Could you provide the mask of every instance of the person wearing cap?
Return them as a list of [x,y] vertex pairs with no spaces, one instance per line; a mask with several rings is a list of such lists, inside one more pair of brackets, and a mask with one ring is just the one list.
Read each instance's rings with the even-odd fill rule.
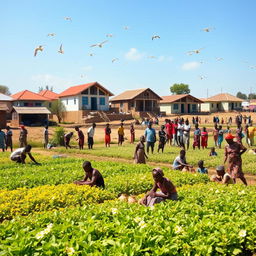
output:
[[140,140],[136,146],[134,156],[134,160],[136,164],[146,164],[146,158],[148,158],[145,152],[145,144],[144,146],[145,141],[145,137],[141,135]]
[[27,136],[28,132],[24,125],[21,125],[20,128],[19,143],[20,141],[20,148],[27,146]]
[[[178,196],[175,185],[167,178],[165,177],[163,171],[159,168],[157,168],[152,170],[152,175],[154,180],[154,184],[152,189],[148,192],[146,194],[144,198],[140,200],[140,204],[147,206],[153,206],[153,205],[161,202],[167,200],[178,200]],[[157,192],[158,189],[160,189],[160,192]]]
[[234,137],[232,134],[227,134],[225,138],[228,144],[225,148],[225,152],[224,165],[228,160],[228,166],[227,170],[228,172],[231,176],[235,183],[237,178],[240,178],[242,182],[247,186],[247,182],[242,171],[242,160],[241,155],[247,150],[241,143],[233,141]]
[[40,163],[38,163],[32,155],[31,152],[32,146],[30,145],[29,145],[25,146],[26,147],[16,149],[15,151],[11,153],[10,158],[13,161],[17,163],[20,163],[25,164],[25,161],[27,154],[29,157],[35,164],[40,165]]
[[218,174],[211,176],[211,181],[220,183],[225,184],[234,184],[234,182],[230,175],[229,174],[225,172],[225,167],[223,166],[218,166],[216,169],[216,173]]

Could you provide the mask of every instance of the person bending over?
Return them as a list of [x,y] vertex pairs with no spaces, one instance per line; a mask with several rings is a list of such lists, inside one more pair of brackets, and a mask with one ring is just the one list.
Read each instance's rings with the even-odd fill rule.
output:
[[100,187],[104,189],[105,187],[104,180],[102,174],[96,169],[94,169],[89,161],[85,161],[83,164],[83,168],[85,172],[85,176],[83,180],[74,181],[74,184],[81,185],[86,185]]
[[40,165],[40,163],[38,163],[32,155],[31,152],[32,146],[30,145],[29,145],[25,146],[26,147],[16,149],[10,156],[10,159],[15,162],[25,164],[25,161],[27,154],[29,157],[35,164]]
[[192,170],[193,166],[189,165],[186,160],[186,152],[183,148],[180,152],[180,155],[176,157],[173,163],[173,169],[176,170],[181,170],[186,169],[188,171]]
[[217,174],[212,176],[211,179],[211,181],[224,184],[234,184],[234,182],[230,175],[229,174],[225,172],[225,167],[223,166],[219,166],[216,168],[216,172]]

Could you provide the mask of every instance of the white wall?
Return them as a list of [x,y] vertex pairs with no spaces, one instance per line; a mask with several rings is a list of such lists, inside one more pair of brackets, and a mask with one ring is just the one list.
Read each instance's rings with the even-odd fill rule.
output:
[[[78,96],[68,96],[70,97],[65,97],[61,98],[61,102],[63,103],[66,108],[66,111],[78,111],[79,109],[79,103]],[[75,105],[74,99],[76,99],[76,103]]]

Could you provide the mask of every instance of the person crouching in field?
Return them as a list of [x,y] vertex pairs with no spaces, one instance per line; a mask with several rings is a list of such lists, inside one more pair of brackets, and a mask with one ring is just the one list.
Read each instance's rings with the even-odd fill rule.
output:
[[215,151],[215,147],[212,147],[210,151],[209,156],[217,156],[217,152]]
[[64,135],[64,141],[66,149],[71,148],[70,143],[69,145],[72,135],[73,137],[73,132],[70,132]]
[[89,161],[85,161],[83,164],[83,168],[85,172],[85,176],[83,180],[75,181],[74,180],[74,184],[79,185],[86,185],[99,187],[104,189],[105,187],[104,180],[102,174],[96,169],[94,169]]
[[211,181],[220,183],[225,184],[234,184],[234,182],[230,175],[229,174],[225,172],[225,167],[223,166],[219,166],[216,168],[216,172],[217,174],[212,176],[211,179]]
[[32,155],[31,152],[32,146],[30,145],[29,145],[25,146],[26,147],[16,149],[15,151],[11,153],[10,158],[13,161],[17,163],[20,163],[25,164],[26,155],[28,155],[33,162],[38,165],[40,165],[40,163],[38,163]]
[[201,159],[198,163],[198,167],[197,172],[201,174],[208,174],[208,172],[207,168],[204,167],[204,161],[202,160]]
[[144,146],[145,141],[145,137],[141,135],[139,143],[136,146],[134,156],[134,160],[136,164],[145,164],[146,162],[146,158],[148,158],[148,157],[145,152],[145,144]]
[[186,152],[183,148],[180,152],[179,156],[176,157],[173,163],[173,169],[176,170],[189,171],[194,172],[193,166],[189,165],[186,160]]
[[[162,170],[158,168],[154,169],[153,168],[152,175],[154,180],[154,184],[152,189],[148,192],[147,193],[144,198],[140,200],[140,204],[147,206],[152,206],[155,204],[162,202],[166,200],[178,200],[178,195],[176,189],[174,185],[168,178],[164,177],[164,174]],[[156,192],[159,188],[161,192]]]
[[107,123],[105,129],[104,128],[105,134],[105,145],[106,147],[110,147],[111,139],[111,129],[109,123]]
[[82,129],[81,131],[77,125],[75,128],[76,132],[77,130],[78,140],[77,138],[78,141],[79,149],[82,150],[84,146],[84,132],[83,134]]

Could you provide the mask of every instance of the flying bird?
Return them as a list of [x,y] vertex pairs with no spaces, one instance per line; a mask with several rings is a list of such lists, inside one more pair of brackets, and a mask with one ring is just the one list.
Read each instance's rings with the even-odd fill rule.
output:
[[154,35],[150,38],[153,40],[156,39],[160,39],[160,36],[158,35]]
[[148,56],[148,58],[153,59],[157,59],[157,57],[155,56]]
[[105,41],[103,41],[103,42],[91,45],[90,47],[98,47],[102,48],[103,44],[107,43],[109,41],[107,40]]
[[37,55],[37,52],[40,51],[42,52],[44,50],[43,45],[39,45],[39,46],[35,48],[34,53],[34,57],[38,56]]
[[106,34],[106,37],[112,38],[113,36],[113,34]]
[[205,48],[200,48],[200,49],[189,51],[187,53],[188,55],[199,54],[200,53],[202,49],[203,49]]
[[206,76],[199,76],[200,80],[202,80],[206,78]]
[[120,60],[118,58],[114,58],[113,60],[112,58],[112,63],[115,63],[113,62]]
[[64,54],[64,50],[63,49],[62,44],[61,44],[58,52],[61,54]]
[[72,18],[70,17],[65,17],[63,18],[67,21],[72,21]]
[[221,57],[216,58],[217,61],[222,61],[224,59]]
[[81,74],[80,77],[83,78],[87,75]]
[[54,33],[48,33],[47,36],[50,37],[50,36],[53,37],[57,34]]
[[211,32],[209,31],[216,29],[213,27],[209,27],[201,29],[205,32]]
[[92,57],[92,56],[96,55],[93,53],[89,53],[88,55]]
[[128,26],[124,26],[124,30],[128,30],[130,28]]

